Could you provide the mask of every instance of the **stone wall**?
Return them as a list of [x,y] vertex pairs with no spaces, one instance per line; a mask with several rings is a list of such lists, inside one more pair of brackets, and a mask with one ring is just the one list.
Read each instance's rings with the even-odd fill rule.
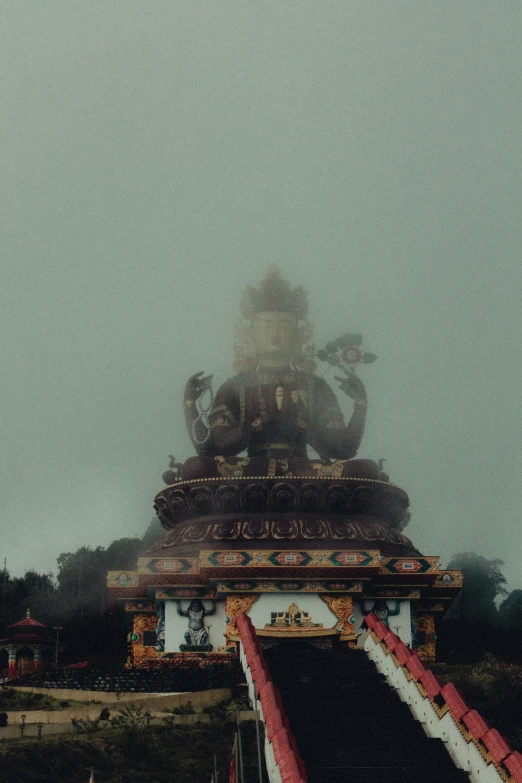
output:
[[243,677],[239,661],[231,656],[225,663],[201,666],[196,665],[185,668],[174,668],[143,670],[132,669],[104,670],[77,669],[73,670],[51,670],[14,684],[57,689],[135,693],[175,693],[200,691],[214,688],[231,687],[243,681]]

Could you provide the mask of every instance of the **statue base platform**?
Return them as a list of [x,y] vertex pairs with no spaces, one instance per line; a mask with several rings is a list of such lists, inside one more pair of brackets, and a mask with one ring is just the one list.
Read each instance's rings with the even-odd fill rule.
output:
[[[248,613],[262,641],[271,645],[300,639],[312,644],[362,644],[364,617],[370,610],[427,660],[435,658],[436,621],[443,616],[462,586],[461,572],[440,569],[438,556],[423,556],[402,531],[408,520],[408,496],[400,487],[379,479],[356,476],[257,476],[218,476],[179,481],[162,489],[155,498],[156,510],[166,532],[138,562],[137,571],[110,572],[108,584],[112,601],[134,616],[129,655],[130,666],[147,666],[170,654],[204,654],[216,649],[235,654],[238,615]],[[185,645],[189,602],[200,601],[207,617],[212,615],[208,645]],[[159,623],[158,606],[164,623],[165,653],[157,652],[154,645]]]

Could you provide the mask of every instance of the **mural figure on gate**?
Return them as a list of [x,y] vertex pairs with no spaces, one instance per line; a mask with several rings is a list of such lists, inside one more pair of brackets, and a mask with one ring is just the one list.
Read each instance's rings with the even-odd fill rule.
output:
[[188,648],[192,649],[196,647],[208,646],[208,632],[204,622],[205,617],[214,615],[216,610],[214,602],[211,610],[207,610],[204,606],[201,600],[192,600],[189,605],[186,611],[181,608],[181,601],[177,600],[177,612],[180,616],[188,618],[188,630],[184,633],[185,645],[181,645],[180,649]]
[[165,652],[165,612],[164,603],[157,609],[158,617],[158,621],[156,625],[155,631],[156,635],[156,641],[155,648],[157,652]]
[[366,601],[363,600],[362,605],[363,614],[364,616],[372,612],[378,619],[382,621],[385,626],[389,627],[389,618],[400,614],[400,602],[396,600],[394,609],[390,609],[386,600],[378,598],[370,609],[366,609]]

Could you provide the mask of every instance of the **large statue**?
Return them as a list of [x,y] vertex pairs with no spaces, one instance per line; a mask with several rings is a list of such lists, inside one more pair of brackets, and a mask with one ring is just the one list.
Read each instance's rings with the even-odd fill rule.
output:
[[[308,306],[305,293],[301,287],[293,289],[273,267],[258,287],[248,287],[241,308],[246,325],[243,338],[246,346],[236,362],[239,373],[225,382],[212,400],[211,376],[202,377],[202,372],[193,375],[186,385],[184,402],[187,427],[199,457],[188,460],[183,467],[183,478],[217,475],[227,476],[248,475],[328,475],[334,459],[334,475],[354,475],[379,478],[379,470],[375,462],[358,460],[346,465],[357,453],[364,431],[367,407],[366,391],[360,378],[353,371],[338,379],[343,392],[355,402],[353,412],[346,426],[336,396],[326,381],[313,373],[309,355],[303,354],[303,344],[310,337],[310,326],[306,320]],[[307,445],[315,450],[322,460],[314,463],[307,458]],[[206,392],[211,396],[206,408],[202,401]],[[247,458],[235,458],[246,450]]]

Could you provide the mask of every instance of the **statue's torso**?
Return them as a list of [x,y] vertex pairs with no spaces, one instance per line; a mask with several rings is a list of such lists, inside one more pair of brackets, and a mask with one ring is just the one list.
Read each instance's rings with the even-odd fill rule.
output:
[[284,456],[289,453],[306,458],[307,431],[316,418],[317,388],[319,379],[314,375],[292,370],[257,371],[236,376],[225,383],[218,392],[211,422],[214,430],[225,429],[238,425],[248,436],[248,456]]

